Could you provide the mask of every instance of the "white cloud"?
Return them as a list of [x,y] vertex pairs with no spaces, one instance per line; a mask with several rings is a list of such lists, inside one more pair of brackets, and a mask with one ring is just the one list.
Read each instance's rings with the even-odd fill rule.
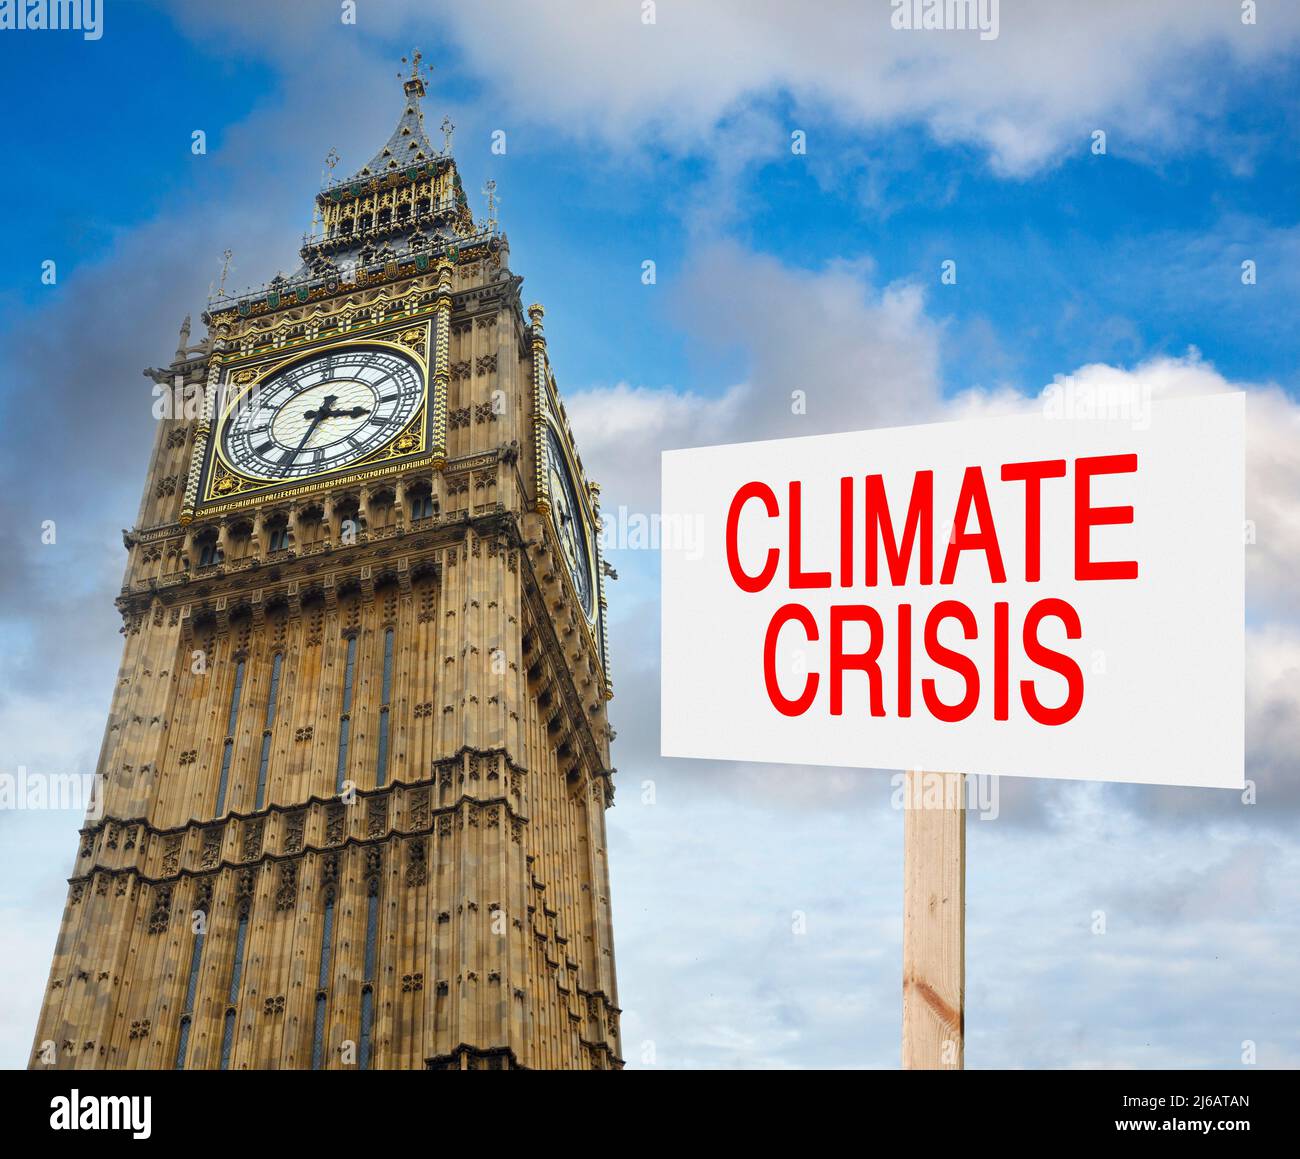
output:
[[[660,451],[677,447],[893,425],[937,416],[942,405],[938,387],[940,328],[925,315],[923,293],[912,284],[873,288],[868,263],[837,261],[818,273],[796,269],[730,242],[702,247],[686,271],[670,309],[684,331],[701,346],[714,350],[742,349],[751,368],[747,380],[715,396],[628,384],[566,393],[566,403],[588,473],[605,485],[605,510],[622,503],[637,511],[657,510]],[[796,414],[794,391],[802,392],[804,410]]]
[[1197,130],[1214,109],[1214,90],[1193,82],[1204,57],[1213,54],[1218,69],[1257,65],[1295,42],[1300,15],[1293,7],[1269,7],[1261,27],[1242,26],[1237,6],[1216,0],[1149,0],[1145,4],[1002,0],[998,40],[955,32],[903,33],[890,28],[890,3],[852,0],[809,7],[750,0],[719,0],[706,4],[659,4],[655,26],[642,25],[637,4],[590,5],[578,0],[538,6],[497,1],[447,14],[470,61],[484,75],[506,75],[514,109],[623,148],[650,135],[684,148],[699,148],[736,107],[775,93],[790,94],[798,115],[829,110],[847,125],[867,127],[913,122],[926,125],[939,140],[976,144],[1006,173],[1027,173],[1071,151],[1082,153],[1093,128],[1108,129],[1115,151],[1166,146]]
[[[1224,87],[1204,84],[1206,60],[1221,74],[1253,75],[1292,48],[1300,34],[1300,9],[1288,4],[1261,5],[1259,25],[1242,25],[1239,5],[1221,0],[1093,0],[1001,0],[999,38],[983,42],[976,33],[894,31],[889,0],[827,0],[814,6],[755,0],[657,3],[655,24],[644,24],[640,2],[593,4],[588,0],[486,0],[474,5],[396,0],[364,7],[365,31],[372,36],[419,38],[429,25],[453,36],[469,72],[489,83],[501,114],[627,153],[655,143],[682,152],[708,152],[723,146],[728,120],[782,95],[793,105],[793,122],[770,144],[774,154],[787,148],[789,128],[826,116],[848,128],[869,130],[907,123],[923,126],[940,142],[975,145],[1000,172],[1021,176],[1088,147],[1093,129],[1106,129],[1112,153],[1134,155],[1192,142],[1202,148],[1216,135]],[[373,44],[303,4],[268,9],[260,0],[230,0],[220,5],[188,0],[181,13],[192,30],[229,36],[247,50],[273,55],[286,67],[316,70],[324,62],[375,49]],[[1239,164],[1243,145],[1224,150]]]

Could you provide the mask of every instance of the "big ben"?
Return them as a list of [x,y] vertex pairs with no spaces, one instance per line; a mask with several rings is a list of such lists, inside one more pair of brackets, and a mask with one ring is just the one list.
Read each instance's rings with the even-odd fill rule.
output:
[[604,564],[599,545],[599,488],[584,475],[548,353],[541,305],[524,305],[503,232],[471,214],[452,153],[449,125],[436,146],[424,128],[425,84],[417,55],[402,85],[402,111],[391,137],[367,165],[319,191],[299,270],[245,296],[216,295],[203,315],[207,335],[191,344],[188,323],[171,365],[147,372],[164,400],[138,518],[124,536],[128,563],[118,603],[126,642],[99,761],[101,801],[83,827],[33,1050],[33,1067],[224,1069],[615,1069],[622,1067],[604,817],[613,800]]

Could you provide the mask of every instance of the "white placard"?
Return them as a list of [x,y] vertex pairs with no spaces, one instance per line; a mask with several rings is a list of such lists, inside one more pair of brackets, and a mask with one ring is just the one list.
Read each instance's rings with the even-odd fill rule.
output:
[[1244,772],[1244,395],[1228,394],[1149,404],[1141,420],[1059,418],[1045,414],[672,451],[663,454],[662,637],[662,753],[668,756],[1240,788]]

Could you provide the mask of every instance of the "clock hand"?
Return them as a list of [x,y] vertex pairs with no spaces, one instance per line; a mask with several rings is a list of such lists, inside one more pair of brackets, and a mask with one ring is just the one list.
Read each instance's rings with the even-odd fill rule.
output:
[[333,395],[329,395],[324,398],[321,409],[318,411],[309,410],[304,412],[304,418],[309,419],[319,419],[324,417],[328,417],[328,413],[333,404],[337,401],[337,396]]
[[353,418],[358,418],[365,414],[369,413],[369,408],[365,408],[360,406],[355,406],[349,410],[338,411],[329,410],[324,408],[319,413],[322,418],[344,417]]
[[310,419],[310,423],[297,448],[291,453],[286,453],[282,460],[285,466],[291,465],[303,451],[322,419],[327,416],[330,405],[337,401],[337,396],[330,395],[326,397],[320,410],[304,412],[304,417]]

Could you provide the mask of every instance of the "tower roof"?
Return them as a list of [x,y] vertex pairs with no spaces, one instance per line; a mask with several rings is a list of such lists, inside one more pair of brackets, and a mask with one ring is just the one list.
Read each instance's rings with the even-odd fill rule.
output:
[[[405,103],[401,116],[389,139],[367,164],[340,184],[354,183],[405,169],[443,155],[443,151],[435,148],[428,138],[424,125],[421,101],[426,92],[421,53],[417,50],[411,56],[411,75],[403,80]],[[407,57],[402,57],[402,62],[407,64]]]
[[[498,246],[493,187],[489,182],[488,219],[478,223],[470,209],[451,150],[452,124],[449,117],[442,120],[443,146],[436,149],[425,131],[421,101],[426,91],[426,78],[418,50],[411,55],[409,75],[399,74],[405,99],[399,121],[384,146],[360,170],[345,178],[327,180],[315,196],[312,228],[299,251],[302,263],[293,274],[279,274],[263,287],[227,300],[246,314],[263,296],[273,310],[290,291],[298,302],[307,301],[317,285],[336,286],[342,276],[370,281],[403,260],[423,272],[434,255],[476,239]],[[325,161],[332,173],[339,156],[333,149]],[[224,286],[218,297],[225,299]]]

